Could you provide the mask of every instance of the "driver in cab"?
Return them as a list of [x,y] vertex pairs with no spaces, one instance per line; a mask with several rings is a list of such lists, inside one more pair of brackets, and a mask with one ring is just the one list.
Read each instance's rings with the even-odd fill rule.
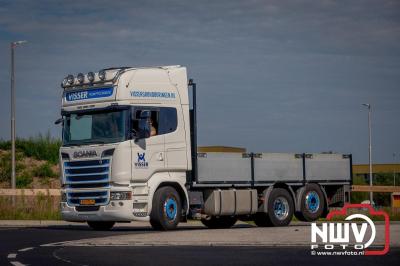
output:
[[153,118],[150,118],[150,130],[151,128],[150,133],[150,137],[155,136],[157,135],[157,131],[154,123]]

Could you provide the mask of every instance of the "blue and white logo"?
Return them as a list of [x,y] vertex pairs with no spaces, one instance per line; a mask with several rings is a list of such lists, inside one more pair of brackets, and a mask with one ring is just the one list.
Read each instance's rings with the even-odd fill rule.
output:
[[138,153],[137,154],[138,157],[137,162],[134,163],[136,169],[137,168],[148,168],[148,162],[146,162],[145,155],[144,151],[142,154]]
[[108,97],[112,96],[113,92],[113,88],[111,87],[106,87],[108,88],[89,89],[80,91],[70,92],[66,92],[65,97],[66,101],[74,101],[91,99]]

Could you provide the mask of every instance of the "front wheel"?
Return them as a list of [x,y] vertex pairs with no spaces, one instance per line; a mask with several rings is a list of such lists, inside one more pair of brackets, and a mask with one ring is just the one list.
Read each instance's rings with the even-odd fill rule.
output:
[[114,226],[115,222],[109,221],[87,221],[88,225],[94,230],[99,231],[107,231],[111,229]]
[[158,189],[155,193],[153,199],[153,203],[152,210],[150,216],[150,222],[153,228],[157,230],[171,230],[175,229],[180,221],[182,212],[182,208],[181,201],[179,195],[176,190],[172,187],[166,186]]

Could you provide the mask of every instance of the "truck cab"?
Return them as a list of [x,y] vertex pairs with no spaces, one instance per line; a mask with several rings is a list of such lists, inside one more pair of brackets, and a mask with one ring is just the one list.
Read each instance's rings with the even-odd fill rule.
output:
[[63,93],[61,115],[63,142],[60,153],[62,193],[61,212],[63,219],[69,221],[84,221],[96,229],[111,227],[114,222],[128,222],[134,220],[149,221],[152,207],[152,199],[156,190],[163,186],[172,187],[178,195],[176,200],[172,195],[168,206],[171,216],[185,216],[188,209],[188,196],[185,187],[186,173],[192,169],[191,152],[188,84],[186,68],[179,66],[142,68],[111,68],[102,70],[96,73],[90,72],[85,75],[81,73],[76,76],[68,75],[62,82]]

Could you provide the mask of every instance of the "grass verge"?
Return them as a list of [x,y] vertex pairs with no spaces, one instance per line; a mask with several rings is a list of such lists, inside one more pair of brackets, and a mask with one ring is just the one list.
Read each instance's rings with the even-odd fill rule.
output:
[[0,220],[59,220],[61,219],[59,207],[60,197],[56,196],[50,196],[42,194],[35,196],[14,196],[15,203],[13,203],[13,196],[0,196]]

